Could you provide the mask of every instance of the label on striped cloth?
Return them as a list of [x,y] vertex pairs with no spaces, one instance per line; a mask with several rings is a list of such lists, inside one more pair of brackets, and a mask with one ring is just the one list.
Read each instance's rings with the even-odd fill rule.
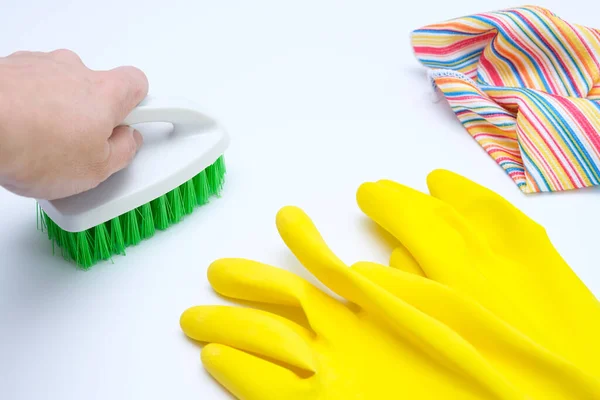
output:
[[457,117],[469,133],[504,170],[524,193],[562,191],[600,185],[600,30],[568,23],[549,10],[534,5],[461,17],[424,27],[411,32],[411,42],[417,59],[430,70],[430,76],[435,87],[449,103]]

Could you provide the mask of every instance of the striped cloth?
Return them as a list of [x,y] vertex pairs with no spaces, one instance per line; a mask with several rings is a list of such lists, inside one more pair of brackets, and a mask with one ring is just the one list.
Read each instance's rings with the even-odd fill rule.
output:
[[537,6],[528,6],[456,18],[445,22],[427,26],[412,32],[411,41],[417,59],[429,69],[434,87],[442,93],[467,131],[504,170],[524,193],[562,191],[600,185],[600,30],[568,23],[550,11]]

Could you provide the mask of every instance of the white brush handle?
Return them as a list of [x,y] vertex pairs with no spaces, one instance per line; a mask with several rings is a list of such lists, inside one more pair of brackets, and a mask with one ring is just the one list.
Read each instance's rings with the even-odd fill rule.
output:
[[132,125],[141,123],[160,122],[172,123],[174,127],[174,131],[200,133],[204,132],[206,127],[214,125],[217,122],[199,110],[198,106],[185,99],[162,98],[156,98],[148,96],[125,118],[121,125]]
[[146,97],[123,121],[121,125],[132,125],[146,123],[171,123],[174,127],[168,135],[155,136],[156,140],[148,140],[128,167],[116,173],[96,187],[88,191],[69,197],[52,201],[39,200],[40,205],[53,221],[66,231],[79,232],[110,220],[145,203],[149,202],[191,179],[223,155],[229,144],[229,137],[218,121],[210,117],[197,106],[184,99]]

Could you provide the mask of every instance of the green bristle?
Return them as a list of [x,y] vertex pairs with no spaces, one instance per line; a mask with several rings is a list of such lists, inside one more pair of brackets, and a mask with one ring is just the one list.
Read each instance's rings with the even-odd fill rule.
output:
[[224,182],[224,178],[226,174],[226,167],[223,156],[219,157],[216,162],[216,167],[217,171],[214,176],[215,178],[216,186],[214,189],[214,194],[216,195],[220,195]]
[[55,246],[59,247],[64,258],[73,261],[86,270],[98,261],[110,259],[114,254],[125,255],[126,247],[138,244],[143,240],[153,236],[156,229],[163,230],[182,220],[184,216],[192,213],[196,206],[207,204],[211,196],[220,194],[226,173],[224,159],[222,155],[209,167],[178,187],[148,203],[114,218],[107,222],[81,232],[68,232],[59,227],[41,208],[38,203],[36,222],[38,230],[46,231],[48,238],[52,243],[53,254]]
[[167,208],[166,196],[164,195],[159,197],[151,202],[153,217],[154,215],[154,222],[155,228],[161,230],[165,230],[169,225],[169,220]]
[[71,242],[69,239],[71,233],[60,229],[56,225],[55,228],[58,233],[56,238],[58,246],[61,248],[61,253],[63,258],[70,259],[73,252],[70,247]]
[[180,185],[180,190],[182,194],[183,208],[186,215],[188,215],[192,213],[197,204],[196,199],[195,190],[193,180],[189,180],[181,186]]
[[74,260],[79,263],[80,262],[76,261],[80,259],[77,256],[78,247],[77,246],[77,233],[71,232],[65,232],[63,241],[65,248],[66,256]]
[[76,238],[75,259],[76,263],[85,268],[89,268],[93,264],[92,255],[92,251],[90,247],[89,238],[87,231],[82,231],[84,232],[79,232],[74,235]]
[[218,195],[221,191],[223,180],[223,176],[225,172],[224,160],[222,156],[206,169],[207,174],[210,193],[212,195]]
[[193,178],[194,186],[196,193],[196,200],[198,205],[203,205],[208,203],[210,195],[210,189],[208,184],[208,180],[206,170],[203,170]]
[[122,219],[123,233],[125,244],[126,246],[137,245],[141,240],[141,238],[139,230],[139,226],[137,218],[137,213],[135,209],[126,213],[121,216]]
[[94,228],[95,232],[94,237],[94,260],[106,260],[111,257],[110,246],[110,237],[107,229],[106,224],[100,224]]
[[155,234],[155,230],[153,214],[152,210],[151,203],[146,203],[140,207],[141,223],[141,234],[142,240],[147,239],[151,237]]
[[49,240],[51,240],[52,244],[52,253],[55,254],[55,246],[60,247],[58,243],[57,238],[59,235],[58,228],[55,223],[51,220],[44,214],[44,217],[47,235]]
[[[57,244],[57,234],[56,225],[42,210],[42,216],[43,224],[45,224],[48,238],[52,241],[52,252],[54,255],[55,251],[55,244]],[[60,247],[59,243],[58,246]]]
[[110,237],[112,253],[115,254],[125,254],[125,243],[122,232],[121,223],[119,217],[114,217],[110,222]]
[[46,232],[49,238],[53,238],[53,234],[51,232],[51,225],[53,225],[54,224],[52,220],[42,211],[40,206],[41,217],[44,222],[43,223],[46,227]]
[[169,216],[169,220],[171,224],[178,223],[182,219],[183,215],[183,205],[179,188],[178,187],[170,191],[167,195]]
[[43,220],[41,212],[41,208],[39,204],[40,203],[36,203],[36,225],[38,230],[44,231],[44,228],[41,223]]

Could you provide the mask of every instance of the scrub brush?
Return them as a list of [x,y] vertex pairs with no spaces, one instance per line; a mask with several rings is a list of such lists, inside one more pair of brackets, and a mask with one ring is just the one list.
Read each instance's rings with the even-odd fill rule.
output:
[[228,135],[216,121],[186,101],[161,99],[148,97],[127,116],[122,125],[130,125],[161,122],[173,124],[173,129],[168,133],[138,129],[144,135],[144,145],[129,166],[113,175],[94,189],[69,197],[51,201],[37,200],[38,229],[45,231],[52,244],[53,255],[58,247],[63,257],[85,270],[101,261],[111,260],[114,255],[125,255],[125,249],[153,236],[157,230],[163,230],[180,221],[198,207],[207,203],[212,196],[220,196],[226,171],[223,155],[229,144]]

